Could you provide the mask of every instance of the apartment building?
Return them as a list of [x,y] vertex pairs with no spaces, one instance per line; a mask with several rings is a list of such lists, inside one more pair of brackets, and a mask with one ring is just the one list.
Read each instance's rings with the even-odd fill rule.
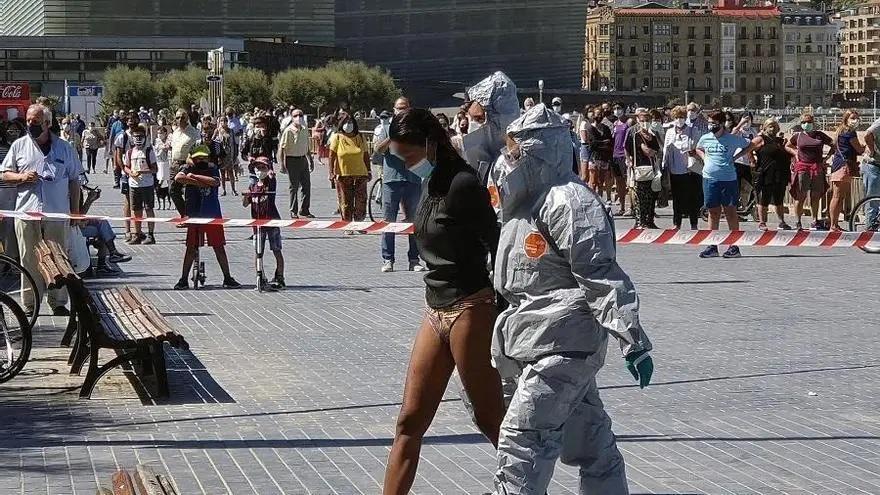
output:
[[870,95],[876,90],[880,90],[880,0],[872,0],[861,5],[841,12],[840,38],[840,89],[846,99],[851,100]]
[[[782,106],[788,101],[785,90],[786,81],[783,70],[787,62],[783,40],[783,12],[776,6],[744,6],[737,0],[722,0],[717,6],[696,8],[680,8],[658,2],[622,7],[603,6],[592,10],[587,16],[583,87],[589,90],[645,91],[667,95],[670,100],[687,98],[701,103],[755,108],[763,106],[767,100],[774,106]],[[835,62],[829,60],[836,49],[832,46],[836,27],[829,22],[828,16],[804,7],[792,6],[788,28],[795,40],[800,39],[801,47],[793,46],[795,56],[791,57],[795,87],[805,88],[801,94],[792,94],[795,102],[821,104],[830,100],[834,87]],[[813,67],[811,74],[803,73],[799,84],[797,70]]]
[[831,106],[831,94],[837,90],[839,77],[838,46],[838,38],[839,26],[825,13],[806,6],[794,5],[781,5],[783,47],[783,76],[784,104],[792,106]]

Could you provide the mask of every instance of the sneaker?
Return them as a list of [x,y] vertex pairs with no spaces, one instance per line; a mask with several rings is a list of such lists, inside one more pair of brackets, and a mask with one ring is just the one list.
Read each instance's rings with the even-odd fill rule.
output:
[[737,258],[741,257],[741,253],[739,247],[734,245],[732,245],[721,255],[725,258]]
[[760,222],[757,227],[759,230],[763,231],[767,231],[768,229],[767,224],[763,222]]
[[53,308],[53,316],[60,316],[58,317],[66,316],[70,316],[70,313],[68,309],[64,306],[59,306],[55,308]]
[[299,219],[299,215],[295,213],[291,213],[290,216],[291,219]]
[[792,230],[792,227],[788,224],[784,222],[780,222],[778,226],[778,230]]
[[393,262],[389,260],[384,260],[381,268],[381,272],[384,273],[389,273],[394,271],[394,264]]
[[814,230],[819,231],[823,231],[828,230],[828,228],[823,221],[819,220],[821,221],[815,221],[811,223],[811,229]]
[[285,280],[283,276],[276,275],[269,283],[272,288],[277,290],[285,288],[286,286]]
[[306,213],[300,213],[300,217],[312,219],[316,218],[314,215],[308,212],[304,212]]
[[120,271],[111,267],[107,265],[98,265],[94,271],[95,276],[114,276],[118,275]]
[[233,278],[229,277],[229,278],[224,279],[222,286],[227,289],[238,289],[242,287],[242,285]]
[[714,258],[719,256],[718,248],[717,245],[709,245],[699,254],[700,258]]
[[156,242],[155,238],[153,234],[148,234],[144,240],[143,243],[145,245],[152,245],[156,243]]
[[132,257],[129,255],[117,252],[109,254],[109,261],[113,263],[121,263],[131,261]]
[[189,289],[188,282],[186,278],[181,278],[176,284],[173,288],[175,290],[185,290]]
[[427,270],[419,261],[411,261],[409,265],[409,271],[418,272],[423,272]]
[[144,238],[138,235],[134,235],[128,243],[130,245],[138,245],[143,243]]

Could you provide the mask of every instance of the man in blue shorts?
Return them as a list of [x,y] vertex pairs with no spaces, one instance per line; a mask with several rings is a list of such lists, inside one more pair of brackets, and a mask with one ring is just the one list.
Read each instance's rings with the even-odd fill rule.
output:
[[[739,230],[739,218],[737,214],[737,205],[739,201],[739,185],[734,160],[752,151],[753,146],[750,140],[732,134],[724,128],[725,114],[720,111],[713,111],[708,116],[708,132],[699,139],[696,148],[696,152],[704,162],[703,179],[704,205],[708,209],[710,230],[719,229],[722,210],[727,221],[729,230],[734,231]],[[718,245],[710,245],[700,254],[701,258],[719,257]],[[726,258],[736,258],[742,256],[737,245],[731,245],[722,256]]]

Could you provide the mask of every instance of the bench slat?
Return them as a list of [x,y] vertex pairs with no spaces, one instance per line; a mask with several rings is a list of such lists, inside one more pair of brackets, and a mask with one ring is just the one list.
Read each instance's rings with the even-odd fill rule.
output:
[[131,478],[127,471],[121,469],[112,475],[113,495],[137,495]]

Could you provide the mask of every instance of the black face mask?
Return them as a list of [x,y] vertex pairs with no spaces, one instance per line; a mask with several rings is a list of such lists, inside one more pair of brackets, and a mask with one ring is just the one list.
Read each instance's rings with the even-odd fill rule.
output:
[[28,132],[30,136],[34,139],[40,138],[38,137],[42,135],[43,129],[42,125],[38,124],[33,124],[35,125],[29,125],[28,128]]
[[715,123],[709,123],[708,126],[708,130],[713,133],[716,133],[722,129],[722,125]]

